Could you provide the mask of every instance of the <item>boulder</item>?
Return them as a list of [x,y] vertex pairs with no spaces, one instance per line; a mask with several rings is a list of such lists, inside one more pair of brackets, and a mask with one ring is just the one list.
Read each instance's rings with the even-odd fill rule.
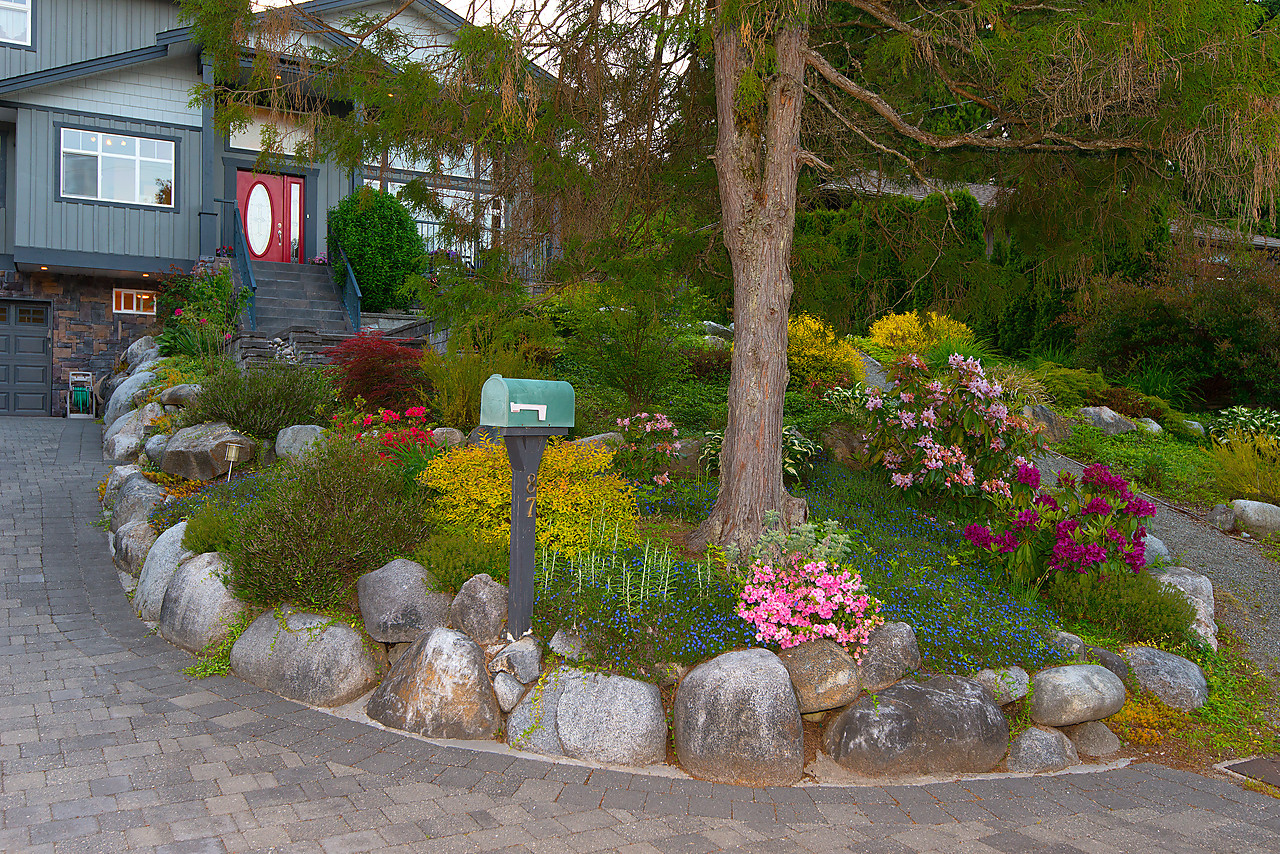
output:
[[216,646],[227,638],[233,625],[248,607],[232,595],[222,579],[229,573],[229,567],[217,553],[206,553],[195,557],[182,564],[173,575],[165,593],[159,616],[159,633],[162,638],[195,654]]
[[1145,555],[1146,565],[1149,567],[1158,562],[1163,562],[1167,564],[1171,561],[1171,555],[1167,547],[1161,539],[1147,533],[1144,537]]
[[486,573],[480,573],[467,580],[460,588],[449,609],[450,622],[452,626],[468,635],[478,643],[484,645],[496,643],[501,639],[507,618],[508,591],[506,586],[499,583]]
[[702,339],[705,348],[709,350],[729,350],[731,343],[717,336],[711,335],[704,335]]
[[734,332],[727,327],[715,322],[709,321],[703,321],[702,324],[704,336],[713,336],[729,342],[734,341]]
[[114,460],[135,460],[144,446],[147,426],[150,422],[163,416],[163,410],[159,405],[152,403],[131,411],[119,418],[104,432],[103,445],[103,458]]
[[1153,692],[1165,705],[1185,711],[1193,711],[1199,708],[1208,700],[1207,680],[1200,666],[1183,657],[1147,646],[1129,646],[1124,649],[1124,654],[1139,685],[1144,689]]
[[1133,431],[1137,429],[1133,421],[1105,406],[1083,407],[1076,410],[1076,414],[1100,429],[1106,435],[1115,435]]
[[433,591],[434,579],[425,568],[413,561],[401,558],[391,561],[379,569],[361,576],[357,581],[358,602],[366,631],[375,640],[386,643],[403,643],[415,641],[423,633],[448,625],[451,599],[448,594]]
[[455,428],[443,427],[432,430],[432,436],[438,446],[448,448],[464,444],[467,440],[467,436],[462,431]]
[[1232,531],[1236,526],[1236,519],[1234,509],[1228,505],[1218,504],[1213,507],[1208,511],[1207,520],[1210,524],[1222,531],[1227,532]]
[[841,707],[854,701],[860,692],[857,662],[839,645],[828,638],[806,642],[780,652],[778,656],[789,673],[801,714],[806,714]]
[[1257,537],[1264,537],[1280,530],[1280,507],[1264,502],[1238,499],[1231,502],[1234,518],[1235,527]]
[[594,447],[603,450],[616,450],[623,444],[625,440],[622,434],[617,432],[607,432],[573,440],[570,444],[583,445]]
[[153,622],[158,621],[166,590],[173,575],[182,563],[194,557],[193,553],[183,547],[182,542],[188,524],[184,521],[160,533],[149,550],[142,567],[132,601],[135,612],[144,620]]
[[147,520],[139,520],[122,526],[114,536],[114,551],[113,560],[118,569],[136,578],[139,573],[149,550],[156,540],[157,535]]
[[858,682],[863,689],[869,692],[879,691],[903,678],[906,674],[919,668],[922,662],[914,631],[909,624],[901,622],[884,623],[872,633],[859,661]]
[[1039,425],[1042,429],[1041,434],[1045,441],[1052,443],[1063,441],[1071,435],[1071,423],[1049,407],[1042,404],[1035,405],[1023,407],[1022,414],[1031,426]]
[[1100,647],[1086,646],[1081,658],[1083,662],[1101,665],[1113,673],[1123,681],[1127,681],[1130,675],[1130,670],[1127,663],[1123,657],[1109,650]]
[[499,707],[503,713],[511,712],[523,696],[527,687],[509,673],[504,671],[494,674],[492,681],[494,691]]
[[277,434],[274,443],[274,451],[277,458],[284,459],[294,459],[303,456],[324,435],[324,428],[317,425],[295,425],[281,429]]
[[113,501],[124,481],[134,474],[140,473],[141,469],[138,464],[131,464],[113,466],[107,477],[103,500],[104,505],[110,505]]
[[855,469],[864,467],[868,463],[867,444],[864,431],[845,424],[834,423],[823,428],[818,436],[822,446],[828,450],[834,460],[846,466]]
[[1188,419],[1183,421],[1184,426],[1195,435],[1203,437],[1205,434],[1205,428],[1200,422]]
[[290,699],[316,706],[333,707],[350,702],[373,687],[386,666],[386,657],[381,645],[367,644],[355,629],[345,623],[331,618],[286,607],[279,613],[270,610],[256,618],[234,644],[230,654],[231,667],[237,676],[257,686]]
[[566,678],[557,703],[557,732],[566,755],[586,762],[636,766],[643,766],[662,762],[666,755],[667,726],[659,689],[655,685],[620,676],[578,672]]
[[184,383],[164,389],[159,396],[159,402],[165,406],[171,406],[184,407],[192,405],[201,392],[201,386],[198,384]]
[[863,776],[872,777],[933,773],[980,773],[992,770],[1004,756],[1010,737],[1006,718],[985,687],[975,680],[953,676],[937,676],[922,684],[905,680],[858,702],[832,718],[824,730],[823,747],[843,768]]
[[144,453],[148,460],[154,465],[158,465],[163,456],[165,446],[170,438],[168,434],[156,434],[147,439],[143,447]]
[[1135,426],[1143,432],[1154,435],[1160,434],[1163,431],[1160,425],[1154,420],[1148,417],[1135,419]]
[[558,628],[550,640],[549,647],[553,652],[570,661],[579,661],[592,657],[586,649],[583,641],[580,636],[573,632]]
[[766,650],[757,648],[724,653],[695,667],[678,685],[674,705],[674,748],[683,768],[692,776],[717,782],[751,786],[790,785],[799,781],[803,773],[804,747],[799,709],[788,671],[776,655]]
[[1191,629],[1214,650],[1218,650],[1217,628],[1215,618],[1215,601],[1213,585],[1207,577],[1184,567],[1169,567],[1155,577],[1165,585],[1178,589],[1195,611]]
[[564,749],[559,737],[557,716],[559,698],[570,675],[581,672],[570,669],[558,669],[547,673],[519,700],[508,716],[505,729],[507,744],[517,749],[550,756],[564,756]]
[[983,668],[973,678],[990,691],[996,703],[1002,706],[1023,698],[1030,692],[1031,683],[1029,674],[1018,665],[997,670]]
[[541,650],[537,641],[532,637],[524,637],[504,647],[494,658],[488,667],[493,674],[505,672],[513,676],[521,683],[527,685],[536,681],[541,673],[542,665]]
[[1076,748],[1070,739],[1059,729],[1032,726],[1026,730],[1014,740],[1010,746],[1006,765],[1009,771],[1034,773],[1059,771],[1081,763]]
[[[148,372],[155,373],[161,366],[162,361],[157,350],[153,356],[147,359],[129,371],[130,375],[144,372]],[[138,403],[138,399],[135,395],[135,404]]]
[[1112,755],[1120,750],[1122,745],[1118,737],[1101,721],[1094,721],[1066,727],[1062,730],[1071,741],[1079,756],[1094,757],[1103,757]]
[[465,445],[470,446],[485,444],[496,444],[503,445],[504,441],[497,428],[489,426],[482,425],[473,429],[467,436]]
[[1072,664],[1043,669],[1033,676],[1031,719],[1037,723],[1047,726],[1063,726],[1106,718],[1120,711],[1125,701],[1125,687],[1119,677],[1103,666],[1094,664]]
[[1055,646],[1074,658],[1079,659],[1083,658],[1087,646],[1079,636],[1065,631],[1058,631],[1055,636],[1053,642]]
[[484,652],[472,638],[449,628],[438,628],[421,636],[401,655],[388,676],[374,692],[365,710],[369,717],[393,728],[439,738],[483,739],[492,737],[501,722],[497,701],[485,668]]
[[163,488],[147,479],[141,472],[129,477],[120,487],[116,495],[111,515],[110,530],[112,534],[128,523],[147,519],[154,508],[166,499],[167,493]]
[[120,383],[112,393],[103,416],[104,429],[110,427],[118,419],[135,408],[134,396],[142,391],[156,379],[156,375],[149,371],[141,371],[130,376]]
[[160,348],[152,336],[143,336],[131,343],[122,356],[127,368],[131,370],[139,366],[144,362],[157,358],[160,352]]
[[207,481],[227,473],[231,465],[226,458],[227,445],[235,444],[241,446],[240,463],[253,459],[256,447],[252,439],[237,432],[224,423],[216,422],[197,425],[179,430],[169,439],[160,466],[163,471],[192,480]]

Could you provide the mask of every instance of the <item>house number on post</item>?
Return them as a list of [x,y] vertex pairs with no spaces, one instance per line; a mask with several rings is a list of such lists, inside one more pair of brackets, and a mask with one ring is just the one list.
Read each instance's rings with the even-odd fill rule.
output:
[[536,546],[536,519],[538,471],[547,440],[553,435],[565,435],[574,423],[574,392],[572,386],[565,382],[510,379],[494,374],[486,381],[481,392],[480,425],[495,428],[504,439],[512,471],[512,498],[508,600],[508,636],[517,639],[531,632]]

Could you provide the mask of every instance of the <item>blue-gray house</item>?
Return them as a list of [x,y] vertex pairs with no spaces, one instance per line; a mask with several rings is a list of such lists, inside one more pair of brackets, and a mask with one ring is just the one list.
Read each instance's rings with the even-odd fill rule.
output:
[[[304,263],[325,250],[326,211],[363,182],[394,185],[422,173],[392,167],[358,173],[308,163],[266,175],[253,171],[260,138],[258,126],[229,137],[215,132],[211,110],[190,104],[193,86],[212,75],[171,0],[0,0],[0,414],[61,414],[70,370],[110,371],[122,345],[154,323],[154,282],[173,268],[185,270],[233,242],[237,215],[242,223],[241,241],[259,284],[259,319],[279,321],[298,307],[283,300],[272,311],[269,282],[296,280],[283,265]],[[397,23],[448,42],[466,21],[434,0],[416,0]],[[327,17],[399,8],[400,0],[313,0],[306,8]],[[428,176],[439,186],[483,200],[487,186],[465,162],[445,176]]]

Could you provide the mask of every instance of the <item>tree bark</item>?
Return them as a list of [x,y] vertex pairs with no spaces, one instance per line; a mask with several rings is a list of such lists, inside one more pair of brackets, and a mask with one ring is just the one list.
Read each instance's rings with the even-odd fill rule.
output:
[[808,1],[801,0],[793,16],[781,22],[772,34],[777,66],[766,82],[764,107],[740,111],[737,96],[740,80],[751,67],[752,52],[737,21],[721,19],[714,33],[717,139],[715,157],[722,208],[723,236],[734,275],[734,347],[728,396],[728,417],[720,460],[720,490],[710,516],[689,539],[694,548],[713,543],[748,550],[760,536],[767,511],[778,511],[783,525],[792,526],[806,520],[806,502],[789,494],[783,484],[782,461],[783,402],[789,375],[787,367],[788,315],[793,286],[790,271],[800,154],[800,124],[808,33]]

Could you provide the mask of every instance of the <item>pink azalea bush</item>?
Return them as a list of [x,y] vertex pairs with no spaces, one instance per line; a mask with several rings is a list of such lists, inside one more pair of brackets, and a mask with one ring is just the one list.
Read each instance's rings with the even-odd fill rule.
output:
[[623,443],[614,455],[613,464],[616,470],[626,478],[639,482],[650,481],[660,486],[670,483],[669,464],[679,456],[680,444],[678,430],[665,414],[641,412],[625,418],[617,419],[616,424],[624,438]]
[[1008,499],[1012,490],[1007,478],[1016,458],[1028,456],[1044,447],[1038,429],[1033,429],[1020,415],[1010,412],[1001,386],[988,380],[979,361],[953,353],[944,374],[931,378],[921,357],[911,353],[894,364],[890,377],[898,384],[889,392],[873,388],[857,398],[872,420],[869,436],[873,462],[879,462],[890,474],[892,485],[905,490],[921,490],[936,494],[957,497],[984,496]]
[[784,649],[812,640],[828,638],[846,647],[857,646],[851,653],[858,659],[872,631],[884,622],[879,613],[882,604],[865,590],[860,575],[841,569],[839,564],[819,559],[811,559],[799,553],[792,553],[772,562],[756,561],[751,568],[750,578],[743,588],[737,608],[738,615],[756,627],[756,640],[775,644]]
[[1041,472],[1021,458],[1008,496],[995,499],[999,520],[989,526],[971,523],[964,531],[966,538],[979,548],[991,553],[1012,579],[1021,584],[1038,586],[1054,573],[1067,573],[1101,578],[1142,571],[1146,566],[1143,519],[1155,515],[1155,505],[1135,495],[1126,480],[1100,464],[1089,465],[1078,479],[1066,471],[1058,474],[1056,494],[1041,488]]

